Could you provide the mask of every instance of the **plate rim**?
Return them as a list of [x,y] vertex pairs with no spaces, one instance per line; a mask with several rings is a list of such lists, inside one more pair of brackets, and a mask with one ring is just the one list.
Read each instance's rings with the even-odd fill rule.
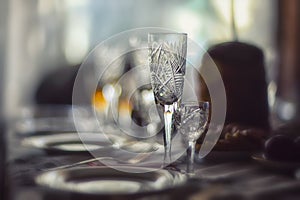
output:
[[[85,148],[85,145],[90,143],[89,142],[81,139],[77,132],[65,132],[67,133],[60,132],[56,133],[58,134],[43,135],[29,136],[21,140],[21,145],[22,145],[29,148],[35,148],[49,152],[67,152],[71,153],[72,152],[74,153],[95,151],[100,150],[104,148],[108,148],[111,146],[103,146],[97,145],[100,147],[98,148],[89,150],[87,147],[85,150],[64,150],[60,148],[58,148],[52,147],[55,146],[50,144],[55,144],[55,143],[59,144],[63,144],[63,143],[67,144],[72,143],[76,143],[76,144],[81,142]],[[62,139],[61,141],[58,140],[54,141],[52,140],[38,144],[37,141],[43,139],[47,138],[51,138],[56,139],[55,137],[59,137],[68,138],[68,140],[67,141]],[[92,132],[86,132],[85,135],[92,134],[96,134],[98,133]],[[97,144],[93,144],[91,141],[91,144],[95,145]],[[104,137],[99,135],[98,135],[100,137]],[[102,142],[105,143],[105,141]]]
[[[171,185],[162,188],[162,187],[148,191],[149,190],[143,191],[137,191],[133,193],[127,193],[125,192],[113,194],[114,193],[107,193],[87,192],[69,189],[64,189],[57,187],[50,187],[51,184],[45,185],[47,184],[42,184],[38,182],[38,178],[48,173],[54,173],[54,172],[58,173],[62,173],[68,171],[87,170],[95,170],[108,169],[116,171],[118,171],[118,170],[113,167],[103,166],[97,166],[95,167],[83,167],[64,169],[52,171],[42,172],[36,175],[34,179],[34,181],[38,186],[43,188],[47,190],[55,192],[55,191],[66,192],[72,194],[88,196],[98,196],[96,197],[104,196],[108,196],[112,197],[119,196],[126,197],[137,196],[154,195],[158,194],[184,186],[188,181],[188,175],[175,171],[166,169],[162,169],[154,170],[151,168],[135,166],[117,166],[115,167],[124,168],[139,169],[139,170],[143,169],[148,173],[154,173],[158,171],[169,172],[173,177],[175,173],[175,175],[180,177],[182,180],[179,182],[178,180],[176,181]],[[141,173],[131,173],[123,171],[120,171],[121,173],[134,174],[143,174]]]

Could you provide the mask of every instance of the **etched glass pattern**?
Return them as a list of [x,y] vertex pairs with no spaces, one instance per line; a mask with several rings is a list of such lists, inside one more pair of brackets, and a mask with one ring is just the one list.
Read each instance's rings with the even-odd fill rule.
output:
[[181,97],[183,89],[186,61],[186,51],[187,47],[186,40],[184,37],[173,42],[171,41],[154,41],[149,45],[150,47],[149,52],[151,79],[152,88],[157,101],[162,104],[171,104],[177,101]]

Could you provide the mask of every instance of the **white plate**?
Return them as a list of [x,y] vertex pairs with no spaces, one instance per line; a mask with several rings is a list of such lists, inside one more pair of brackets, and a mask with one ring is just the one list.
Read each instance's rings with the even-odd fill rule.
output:
[[22,145],[29,147],[37,148],[45,150],[51,152],[80,152],[93,151],[98,150],[104,148],[111,147],[112,145],[104,135],[100,133],[81,133],[80,138],[76,132],[71,133],[59,133],[50,135],[40,136],[34,136],[28,137],[22,140]]
[[[97,196],[106,195],[112,196],[115,195],[133,195],[154,193],[177,187],[182,185],[187,181],[187,177],[179,172],[163,170],[152,171],[153,169],[138,167],[121,167],[117,170],[112,168],[104,167],[87,167],[83,168],[77,168],[53,171],[43,173],[37,176],[35,180],[38,185],[56,190],[60,190],[78,193],[97,195]],[[138,173],[129,173],[123,171],[133,171]]]
[[97,150],[105,149],[108,154],[107,156],[111,156],[110,153],[115,154],[122,149],[124,151],[135,153],[161,152],[163,151],[163,146],[157,143],[153,143],[138,141],[132,141],[125,138],[114,135],[106,135],[100,132],[98,133],[82,133],[78,134],[77,132],[65,133],[61,133],[53,133],[50,135],[29,136],[29,137],[23,139],[21,143],[24,146],[28,147],[41,149],[45,150],[50,153],[61,152],[88,152],[95,153],[96,157],[101,157],[104,151],[99,151]]

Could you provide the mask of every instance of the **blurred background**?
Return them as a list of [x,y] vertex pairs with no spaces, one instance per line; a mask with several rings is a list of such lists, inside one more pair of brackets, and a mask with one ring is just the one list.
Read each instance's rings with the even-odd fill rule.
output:
[[[4,138],[4,128],[1,121],[13,119],[19,116],[21,108],[37,104],[71,104],[72,90],[73,84],[78,68],[88,54],[101,42],[123,31],[137,28],[152,27],[159,27],[187,33],[191,39],[198,43],[205,49],[209,49],[212,45],[235,40],[232,23],[232,0],[174,0],[170,1],[152,0],[22,0],[0,0],[0,136]],[[300,0],[234,0],[234,15],[236,31],[239,41],[254,45],[263,51],[266,75],[269,107],[271,111],[272,125],[300,119],[300,58],[297,54],[300,50],[300,41],[298,36],[300,32]],[[124,73],[130,62],[125,58],[121,64],[122,70],[115,68],[120,73]],[[117,53],[110,49],[102,54],[103,58],[109,59],[111,54]],[[101,103],[102,93],[96,93],[95,97],[100,99],[97,103]],[[0,153],[4,154],[4,145],[0,145]],[[0,154],[0,170],[4,160]],[[1,188],[1,177],[3,171],[0,175],[0,190]],[[0,142],[5,140],[0,138]]]
[[[114,0],[108,1],[100,0],[61,0],[57,1],[39,0],[30,0],[26,1],[16,0],[1,0],[1,33],[0,37],[1,45],[0,55],[2,98],[6,115],[13,116],[21,106],[33,104],[36,90],[45,75],[59,68],[66,67],[73,67],[81,63],[88,53],[98,44],[109,37],[129,29],[148,27],[161,27],[188,33],[189,37],[200,44],[205,48],[214,43],[232,40],[230,5],[230,0],[190,0],[162,1],[156,0],[148,1],[128,0],[124,1]],[[273,81],[275,77],[277,56],[276,40],[277,16],[277,5],[275,0],[260,1],[256,0],[236,0],[235,5],[236,9],[236,23],[239,40],[247,41],[259,46],[265,51],[269,80]]]
[[[189,37],[207,49],[212,44],[233,40],[231,25],[231,0],[176,0],[172,1],[146,0],[127,0],[123,1],[115,0],[106,1],[102,0],[29,0],[25,1],[19,0],[0,0],[0,76],[1,105],[3,114],[8,117],[12,117],[17,114],[20,107],[36,103],[36,94],[45,76],[61,68],[74,68],[79,65],[91,50],[102,41],[116,34],[129,29],[148,27],[161,27],[188,33]],[[296,40],[299,27],[297,20],[299,4],[297,0],[266,0],[262,1],[256,0],[235,0],[235,22],[239,40],[250,43],[257,46],[263,50],[265,57],[265,63],[268,83],[269,103],[272,109],[276,106],[275,111],[282,119],[287,120],[293,119],[298,114],[296,109],[299,91],[296,74],[300,59],[296,57],[300,42]]]

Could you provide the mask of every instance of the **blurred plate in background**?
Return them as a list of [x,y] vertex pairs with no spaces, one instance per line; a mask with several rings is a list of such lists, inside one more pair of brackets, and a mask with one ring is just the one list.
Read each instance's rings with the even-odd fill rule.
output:
[[76,131],[72,133],[59,133],[51,135],[39,136],[34,136],[28,137],[22,140],[22,145],[29,147],[41,149],[45,150],[48,152],[85,152],[98,150],[104,148],[111,147],[112,145],[106,137],[101,133],[81,133],[80,138]]

